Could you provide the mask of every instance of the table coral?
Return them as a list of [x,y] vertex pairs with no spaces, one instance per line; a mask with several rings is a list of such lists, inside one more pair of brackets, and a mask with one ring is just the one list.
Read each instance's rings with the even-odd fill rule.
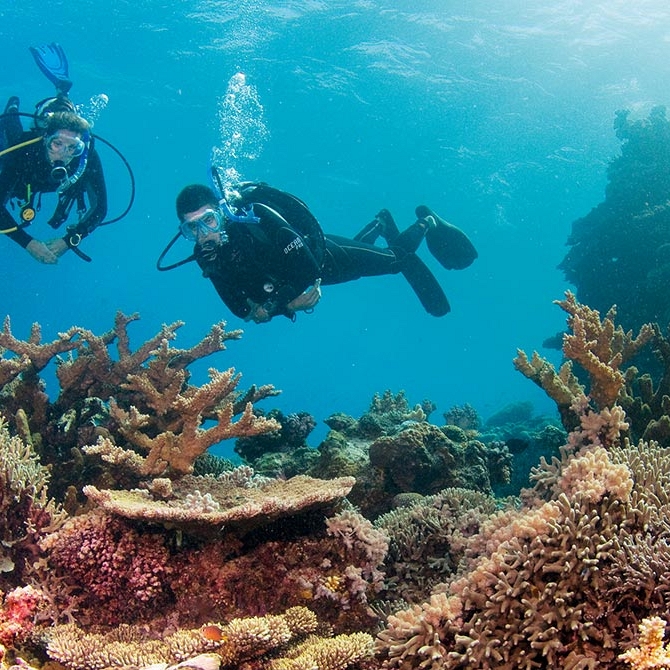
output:
[[[91,485],[84,487],[84,492],[89,499],[108,511],[123,517],[147,522],[168,524],[197,532],[209,527],[215,530],[223,524],[228,528],[248,529],[265,524],[282,517],[333,503],[345,497],[355,482],[353,478],[345,477],[329,480],[321,480],[301,475],[287,480],[263,480],[255,486],[237,486],[227,478],[199,477],[189,475],[178,480],[173,484],[172,498],[168,500],[155,500],[147,490],[101,490]],[[198,491],[202,495],[209,493],[217,505],[206,509],[189,504],[187,496]]]

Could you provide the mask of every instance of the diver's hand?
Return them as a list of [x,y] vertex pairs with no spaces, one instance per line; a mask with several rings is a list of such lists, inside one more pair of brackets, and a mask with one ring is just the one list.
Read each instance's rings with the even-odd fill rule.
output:
[[293,312],[298,311],[303,311],[311,309],[318,303],[321,297],[321,292],[320,288],[321,280],[319,277],[314,283],[314,285],[291,301],[287,305],[288,310]]
[[250,308],[250,313],[243,319],[247,322],[252,320],[256,323],[265,323],[271,320],[272,317],[269,313],[263,306],[256,303],[249,299],[246,300]]
[[44,242],[34,239],[29,242],[25,248],[28,253],[36,260],[41,263],[48,264],[56,264],[58,261],[58,257]]
[[45,242],[45,244],[52,253],[58,258],[64,254],[68,249],[68,244],[61,238],[54,238]]

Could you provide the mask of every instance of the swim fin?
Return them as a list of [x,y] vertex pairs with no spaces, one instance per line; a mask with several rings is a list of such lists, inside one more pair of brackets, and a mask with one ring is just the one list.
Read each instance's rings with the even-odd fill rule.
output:
[[67,57],[62,47],[56,41],[49,44],[36,47],[28,47],[36,63],[42,72],[55,86],[60,93],[67,94],[72,87],[72,83],[69,77],[69,71]]
[[432,218],[436,224],[428,229],[425,236],[428,249],[441,265],[447,269],[463,269],[469,266],[478,256],[476,249],[465,233],[455,226],[443,220],[425,205],[420,205],[415,209],[416,216],[420,219]]
[[420,258],[415,253],[408,253],[401,260],[401,272],[408,282],[419,299],[425,310],[430,314],[437,317],[443,316],[450,312],[450,304],[443,290],[430,270]]

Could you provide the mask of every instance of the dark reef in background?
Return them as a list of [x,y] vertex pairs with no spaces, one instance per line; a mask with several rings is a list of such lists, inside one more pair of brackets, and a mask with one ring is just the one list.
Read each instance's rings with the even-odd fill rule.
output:
[[664,328],[670,321],[670,293],[666,290],[670,277],[670,126],[664,107],[654,107],[646,119],[630,121],[628,111],[617,111],[614,126],[617,136],[622,142],[621,154],[610,162],[607,171],[608,181],[605,200],[584,217],[574,221],[568,243],[570,249],[559,266],[564,272],[566,279],[576,286],[578,300],[603,313],[616,303],[618,319],[626,329],[638,329],[644,322],[657,322]]

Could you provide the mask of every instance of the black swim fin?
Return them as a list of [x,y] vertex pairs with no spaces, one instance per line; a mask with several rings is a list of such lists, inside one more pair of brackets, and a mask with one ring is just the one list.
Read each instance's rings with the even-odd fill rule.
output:
[[49,44],[36,47],[28,47],[36,63],[42,72],[54,85],[60,93],[67,94],[72,87],[72,83],[69,77],[69,71],[67,57],[62,47],[56,41]]
[[443,290],[430,270],[416,254],[408,253],[401,260],[401,272],[406,279],[421,302],[425,310],[430,314],[437,317],[443,316],[450,312],[450,304]]
[[429,228],[425,236],[428,249],[441,265],[447,269],[463,269],[469,266],[478,256],[476,249],[465,233],[455,226],[443,220],[425,205],[420,205],[415,209],[416,216],[420,219],[432,217],[436,225]]

